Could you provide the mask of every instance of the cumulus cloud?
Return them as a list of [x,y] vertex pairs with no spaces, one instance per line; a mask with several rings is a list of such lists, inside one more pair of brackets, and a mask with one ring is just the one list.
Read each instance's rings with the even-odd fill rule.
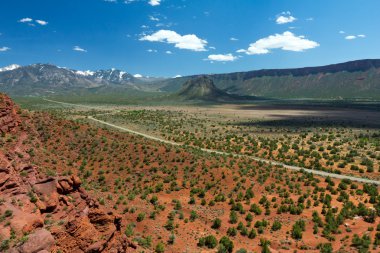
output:
[[230,40],[233,41],[238,41],[238,39],[233,37],[231,37]]
[[343,30],[339,31],[340,34],[345,34],[345,31],[341,31]]
[[132,75],[136,78],[140,78],[144,77],[140,74],[139,74]]
[[249,55],[261,54],[265,54],[270,53],[270,49],[281,49],[287,51],[293,51],[300,52],[320,46],[317,42],[307,39],[303,36],[297,36],[291,32],[287,31],[282,34],[271,35],[265,38],[260,39],[255,42],[250,44],[249,48],[247,50],[243,49],[236,51],[240,53],[245,53]]
[[149,0],[148,4],[152,6],[156,6],[160,5],[161,0]]
[[23,18],[19,20],[19,22],[24,23],[32,22],[33,20],[33,19],[26,17],[27,18]]
[[288,12],[284,12],[277,16],[276,21],[277,24],[282,24],[291,23],[297,20],[294,16],[293,17],[289,11]]
[[156,53],[158,51],[154,49],[148,49],[147,52],[154,53]]
[[3,46],[5,47],[0,47],[0,52],[4,52],[9,50],[12,48],[7,47]]
[[169,51],[164,52],[167,54],[172,54],[172,52],[168,50]]
[[74,46],[73,49],[75,51],[83,52],[87,52],[87,50],[82,48],[78,46]]
[[361,38],[365,38],[367,36],[363,34],[358,35],[357,37]]
[[44,26],[48,24],[48,22],[43,20],[36,20],[36,24],[37,23],[43,26]]
[[235,56],[234,56],[230,53],[228,54],[213,54],[208,56],[207,60],[214,61],[226,62],[229,61],[234,61],[239,58]]
[[207,41],[199,38],[194,34],[181,35],[175,32],[176,31],[166,30],[160,30],[150,35],[146,35],[140,38],[141,41],[160,42],[171,44],[175,44],[174,45],[176,48],[185,49],[193,51],[206,51],[205,46],[206,48],[207,42]]

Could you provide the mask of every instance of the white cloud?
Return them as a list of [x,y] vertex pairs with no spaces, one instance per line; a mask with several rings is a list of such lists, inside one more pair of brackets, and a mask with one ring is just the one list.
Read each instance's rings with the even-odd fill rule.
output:
[[281,13],[281,14],[277,16],[276,21],[277,24],[282,24],[291,23],[297,20],[294,16],[292,16],[290,12],[285,12]]
[[146,35],[140,38],[141,41],[160,42],[168,43],[169,44],[173,44],[176,48],[192,50],[193,51],[206,51],[205,46],[207,45],[207,41],[199,38],[195,35],[193,34],[181,35],[175,32],[176,31],[166,30],[160,30],[150,35]]
[[353,40],[359,38],[366,38],[366,35],[362,34],[358,35],[349,35],[344,38],[347,40]]
[[26,17],[28,18],[23,18],[19,20],[19,22],[24,23],[32,22],[33,20],[33,19]]
[[139,74],[132,75],[136,78],[140,78],[144,77],[140,74]]
[[154,26],[159,27],[170,27],[176,24],[173,24],[175,23],[169,22],[167,23],[158,23]]
[[156,6],[160,5],[161,0],[149,0],[148,4],[152,6]]
[[283,16],[279,16],[276,20],[277,25],[278,24],[282,24],[291,23],[295,21],[297,19],[292,16],[287,17]]
[[247,50],[243,49],[240,49],[235,52],[239,53],[247,53]]
[[207,60],[214,61],[219,61],[223,62],[230,61],[234,61],[239,58],[235,56],[234,56],[231,53],[227,54],[213,54],[208,56]]
[[230,40],[233,41],[238,41],[238,39],[233,37],[231,37]]
[[160,21],[160,19],[156,17],[153,16],[149,16],[149,19],[152,21],[158,21],[156,22]]
[[83,52],[87,52],[87,50],[82,48],[78,46],[74,46],[73,49],[75,51]]
[[[33,22],[33,19],[28,17],[25,18],[23,18],[18,21],[18,22],[23,23],[28,23],[28,25],[33,26],[34,26],[36,25],[30,22]],[[40,25],[44,26],[48,24],[48,22],[43,20],[35,20],[36,23]]]
[[353,40],[357,38],[355,35],[349,35],[344,38],[347,40]]
[[345,34],[345,31],[341,31],[343,30],[339,31],[340,34]]
[[36,24],[37,23],[43,26],[44,26],[48,24],[48,22],[43,20],[36,20]]
[[117,3],[117,0],[104,0],[105,2],[116,3]]
[[168,50],[169,51],[164,52],[167,54],[172,54],[172,52]]
[[183,76],[181,75],[177,75],[172,78],[179,78]]
[[9,50],[12,48],[7,47],[3,46],[5,47],[0,47],[0,52],[4,52]]
[[156,53],[158,51],[153,49],[149,49],[146,51],[152,53],[152,52]]
[[250,44],[249,48],[247,50],[243,49],[236,51],[240,53],[245,53],[249,55],[260,54],[265,54],[270,53],[270,49],[280,49],[288,51],[293,51],[300,52],[320,46],[317,42],[306,39],[304,36],[297,36],[291,32],[287,31],[282,34],[271,35],[265,38],[260,39],[255,42]]
[[305,20],[307,21],[314,21],[314,18],[312,17],[310,17]]

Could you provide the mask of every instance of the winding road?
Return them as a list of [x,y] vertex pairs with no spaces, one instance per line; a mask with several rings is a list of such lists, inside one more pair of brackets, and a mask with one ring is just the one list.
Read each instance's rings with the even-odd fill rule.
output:
[[[213,153],[223,155],[232,155],[236,157],[244,157],[249,158],[253,160],[263,162],[269,164],[283,167],[291,170],[298,171],[302,170],[312,174],[324,177],[328,177],[340,179],[347,179],[358,182],[365,183],[380,185],[380,181],[365,178],[339,174],[332,173],[316,170],[309,169],[301,167],[288,165],[280,162],[270,160],[243,154],[238,154],[209,149],[203,148],[198,148],[201,150],[208,153]],[[101,120],[95,118],[91,116],[88,116],[87,119],[91,120],[98,123],[111,127],[118,130],[141,136],[152,140],[171,145],[178,146],[184,146],[183,144],[175,142],[170,141],[147,134],[143,133],[124,127],[120,126]],[[99,109],[98,107],[69,103],[52,100],[48,99],[43,99],[46,101],[59,104],[77,107],[80,107],[92,109]]]

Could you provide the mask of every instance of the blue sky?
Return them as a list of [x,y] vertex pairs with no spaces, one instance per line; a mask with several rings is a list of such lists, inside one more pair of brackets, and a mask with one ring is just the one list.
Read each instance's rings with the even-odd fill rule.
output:
[[82,70],[92,70],[114,68],[121,69],[133,74],[140,74],[152,76],[167,76],[242,71],[266,68],[285,68],[322,65],[366,58],[380,58],[380,1],[376,0],[305,0],[299,1],[289,0],[124,0],[2,0],[0,6],[0,67],[15,63],[22,65],[36,63],[51,63],[59,66]]

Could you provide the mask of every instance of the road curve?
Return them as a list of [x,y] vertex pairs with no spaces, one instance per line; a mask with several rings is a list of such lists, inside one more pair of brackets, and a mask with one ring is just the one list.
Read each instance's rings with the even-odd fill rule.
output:
[[[340,179],[347,179],[358,182],[365,183],[380,185],[380,181],[346,175],[331,173],[323,171],[309,169],[301,167],[295,166],[287,165],[283,163],[253,156],[241,154],[237,154],[215,150],[203,148],[198,148],[201,150],[208,153],[213,153],[223,155],[232,155],[236,157],[244,157],[252,159],[258,161],[273,165],[281,166],[288,169],[296,171],[302,170],[312,174],[317,175],[324,177],[328,177]],[[128,128],[120,126],[101,120],[95,118],[91,116],[86,117],[93,121],[122,131],[141,136],[145,138],[175,146],[184,146],[183,144],[175,142],[170,141],[147,134],[132,130]],[[45,101],[66,105],[94,109],[98,109],[100,108],[89,106],[69,103],[52,100],[48,99],[44,99]]]

